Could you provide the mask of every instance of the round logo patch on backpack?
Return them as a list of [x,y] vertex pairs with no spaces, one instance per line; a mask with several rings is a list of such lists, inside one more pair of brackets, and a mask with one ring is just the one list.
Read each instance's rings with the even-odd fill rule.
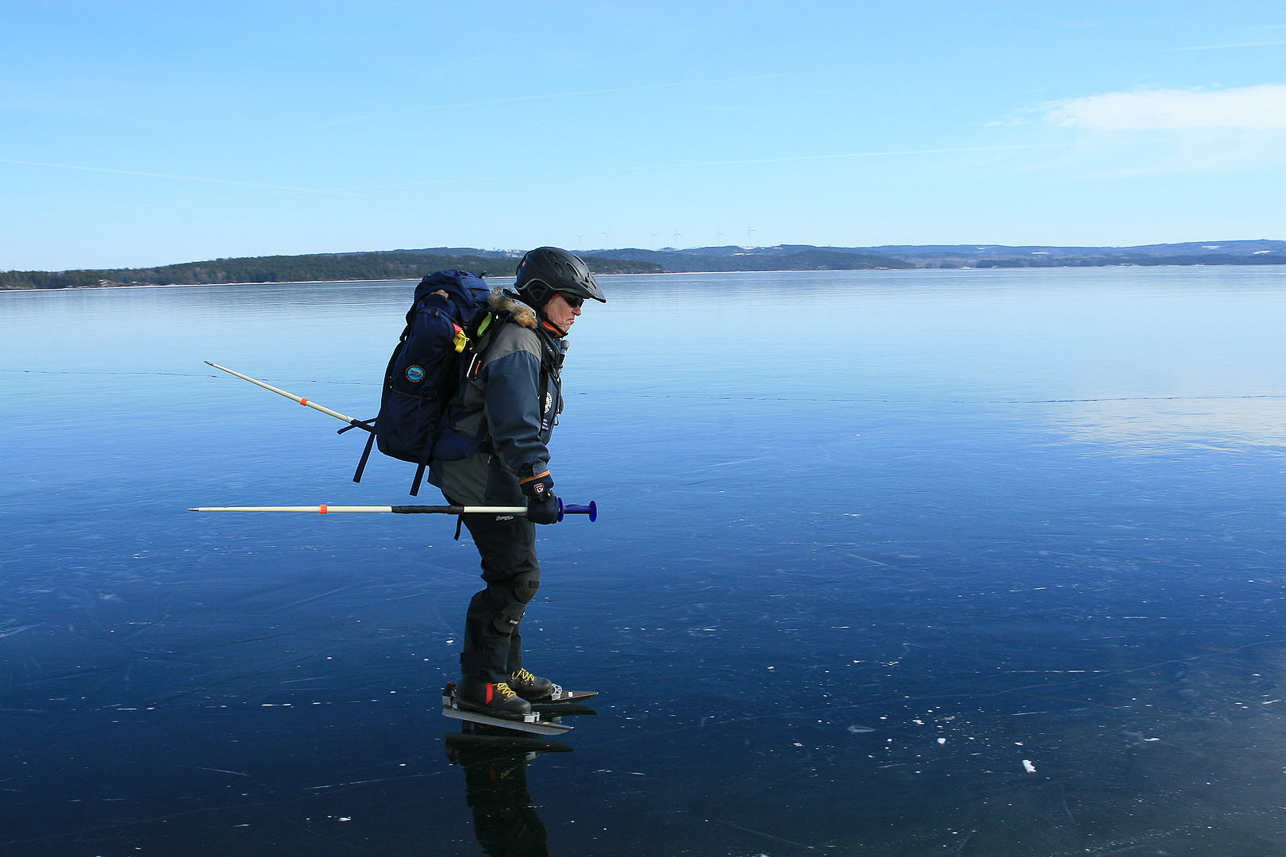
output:
[[412,364],[406,368],[404,373],[407,380],[412,383],[419,383],[425,378],[425,371],[421,365]]

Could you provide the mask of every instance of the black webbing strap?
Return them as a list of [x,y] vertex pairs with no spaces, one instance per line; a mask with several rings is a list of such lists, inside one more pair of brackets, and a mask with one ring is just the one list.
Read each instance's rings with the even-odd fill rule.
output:
[[[374,420],[363,421],[361,425],[368,430],[369,436],[360,459],[353,478],[354,483],[359,483],[364,472],[365,467],[372,451],[375,441]],[[356,425],[351,425],[338,431],[342,433],[352,428],[359,427]]]
[[430,461],[433,444],[433,440],[431,435],[426,441],[422,450],[415,476],[409,493],[413,496],[417,496],[426,469]]

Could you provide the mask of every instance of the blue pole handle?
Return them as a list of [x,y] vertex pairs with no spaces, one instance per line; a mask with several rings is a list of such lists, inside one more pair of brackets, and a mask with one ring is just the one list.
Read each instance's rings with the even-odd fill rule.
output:
[[560,522],[564,519],[565,515],[572,514],[587,514],[591,523],[597,520],[597,507],[595,501],[590,501],[589,505],[583,505],[565,504],[561,498],[559,498],[559,510],[558,521]]

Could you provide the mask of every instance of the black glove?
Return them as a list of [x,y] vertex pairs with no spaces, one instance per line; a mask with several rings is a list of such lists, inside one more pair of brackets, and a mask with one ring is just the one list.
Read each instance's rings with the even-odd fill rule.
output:
[[560,502],[553,492],[553,480],[548,470],[520,480],[520,485],[528,501],[527,519],[536,524],[552,524],[558,522],[560,511]]

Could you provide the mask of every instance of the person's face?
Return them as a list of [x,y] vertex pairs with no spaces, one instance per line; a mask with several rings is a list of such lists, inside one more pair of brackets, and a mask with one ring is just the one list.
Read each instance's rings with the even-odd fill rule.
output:
[[544,308],[545,315],[551,322],[563,331],[569,331],[575,320],[581,313],[582,299],[574,296],[569,298],[560,293],[555,293],[549,300]]

